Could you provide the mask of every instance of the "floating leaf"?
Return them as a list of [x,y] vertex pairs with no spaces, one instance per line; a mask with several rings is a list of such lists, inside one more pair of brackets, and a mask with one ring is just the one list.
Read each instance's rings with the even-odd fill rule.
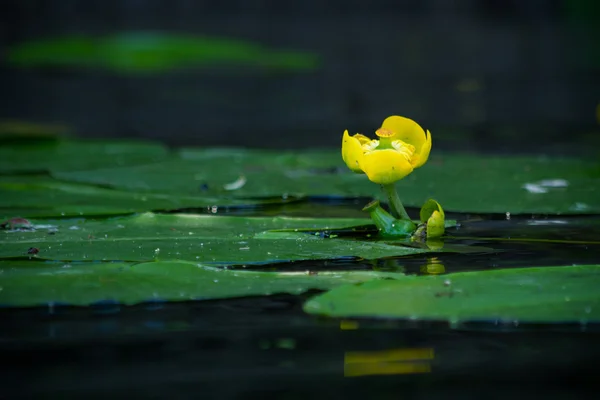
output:
[[137,263],[54,263],[35,261],[0,261],[0,306],[35,306],[55,303],[84,306],[99,302],[115,302],[129,305],[149,301],[171,301],[202,300],[283,293],[299,294],[311,289],[329,289],[342,284],[354,283],[381,277],[401,276],[400,274],[368,271],[322,272],[316,274],[276,272],[261,272],[230,270],[208,267],[201,264],[180,261]]
[[427,319],[458,321],[486,320],[491,321],[498,320],[524,322],[600,322],[600,298],[596,292],[600,281],[600,265],[587,266],[545,267],[455,273],[449,275],[409,276],[396,280],[371,281],[358,285],[345,285],[313,298],[304,305],[305,312],[336,317],[361,317]]
[[0,218],[7,218],[16,216],[27,217],[60,217],[113,215],[150,211],[162,211],[175,210],[184,208],[217,210],[221,207],[236,206],[257,206],[285,204],[295,199],[238,199],[224,196],[218,197],[169,194],[165,193],[137,193],[58,181],[50,178],[37,176],[0,176]]
[[172,260],[177,259],[221,265],[275,263],[298,260],[331,259],[343,257],[358,257],[368,259],[416,254],[430,252],[428,248],[411,247],[402,242],[383,242],[371,240],[328,238],[302,233],[288,233],[285,238],[261,235],[265,230],[289,228],[331,229],[369,224],[369,219],[331,218],[239,217],[228,216],[159,214],[146,213],[140,215],[102,219],[90,219],[32,220],[33,225],[41,228],[31,231],[5,232],[0,241],[0,258],[28,257],[27,250],[33,246],[39,249],[38,258],[50,260],[73,261],[97,260],[132,261]]
[[[363,175],[353,173],[345,168],[338,150],[282,152],[240,149],[187,149],[179,153],[181,158],[153,164],[119,168],[104,168],[92,171],[65,171],[53,173],[56,178],[83,183],[101,184],[120,189],[190,194],[195,188],[193,184],[202,183],[207,187],[206,195],[221,195],[225,193],[242,198],[262,196],[280,196],[284,194],[299,194],[311,196],[369,196],[380,195],[378,188]],[[436,198],[447,211],[460,211],[478,213],[556,213],[565,214],[600,213],[600,197],[596,192],[600,176],[600,163],[593,160],[559,158],[511,156],[481,156],[461,154],[432,155],[429,163],[397,184],[404,205],[419,207],[427,198]],[[527,182],[539,182],[545,180],[559,180],[567,186],[551,187],[544,193],[531,193],[523,188]],[[226,191],[223,186],[237,180],[242,175],[246,180],[243,186],[234,191]]]
[[42,173],[50,171],[84,171],[90,169],[111,166],[122,167],[132,165],[159,162],[168,156],[167,148],[158,143],[139,141],[107,140],[64,140],[50,142],[46,141],[16,145],[0,146],[0,174],[33,173]]

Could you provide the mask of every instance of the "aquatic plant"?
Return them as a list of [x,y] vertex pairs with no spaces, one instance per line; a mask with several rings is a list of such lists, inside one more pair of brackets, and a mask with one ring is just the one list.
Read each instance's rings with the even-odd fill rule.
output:
[[[394,115],[385,119],[381,127],[375,131],[379,139],[371,139],[360,133],[350,136],[347,129],[344,133],[342,143],[342,157],[348,168],[357,173],[364,173],[370,181],[381,185],[389,200],[389,204],[394,218],[382,209],[378,203],[371,203],[363,209],[368,212],[384,236],[407,236],[418,230],[417,226],[412,222],[401,201],[394,184],[402,179],[427,162],[432,145],[431,134],[414,121],[408,118]],[[427,201],[427,211],[434,202],[439,209],[432,211],[425,220],[417,236],[434,237],[442,236],[444,232],[444,214],[440,205],[432,199]],[[431,226],[430,232],[426,230]]]

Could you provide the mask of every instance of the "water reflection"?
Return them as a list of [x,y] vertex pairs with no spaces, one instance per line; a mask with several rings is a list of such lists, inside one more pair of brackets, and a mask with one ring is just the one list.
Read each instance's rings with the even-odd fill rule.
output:
[[445,267],[443,262],[437,257],[431,257],[427,259],[427,263],[420,267],[420,273],[428,275],[436,275],[445,273]]
[[[344,355],[344,377],[352,377],[375,375],[418,374],[431,372],[431,366],[430,361],[434,359],[434,349],[430,347],[422,348],[395,348],[383,350],[371,351],[346,351]],[[360,326],[360,322],[355,320],[340,320],[340,330],[358,330]]]
[[398,349],[389,349],[381,351],[360,351],[346,352],[344,356],[344,377],[352,377],[372,375],[418,374],[431,372],[431,366],[430,361],[434,359],[434,352],[433,348],[402,348]]
[[442,250],[444,247],[444,241],[441,239],[438,238],[434,239],[427,239],[425,245],[426,243],[427,248],[431,250]]

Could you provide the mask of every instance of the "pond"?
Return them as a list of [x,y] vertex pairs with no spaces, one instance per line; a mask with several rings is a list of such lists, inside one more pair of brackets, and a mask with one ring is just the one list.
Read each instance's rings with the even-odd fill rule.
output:
[[338,149],[277,151],[224,148],[168,148],[153,142],[67,140],[50,136],[31,141],[16,140],[0,148],[0,208],[3,220],[0,250],[0,352],[7,369],[2,375],[1,394],[9,398],[107,396],[189,397],[200,390],[217,398],[290,398],[360,396],[379,398],[450,396],[531,396],[570,397],[592,385],[592,369],[599,357],[600,283],[600,164],[594,159],[530,156],[497,156],[451,153],[433,154],[427,164],[396,184],[409,215],[418,221],[420,205],[431,197],[445,206],[445,236],[427,241],[381,237],[363,208],[372,198],[386,199],[375,183],[346,169]]

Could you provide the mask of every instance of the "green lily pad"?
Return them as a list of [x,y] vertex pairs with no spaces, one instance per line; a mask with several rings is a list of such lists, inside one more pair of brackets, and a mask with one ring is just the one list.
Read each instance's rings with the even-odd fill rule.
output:
[[140,141],[106,140],[74,140],[42,141],[36,140],[34,144],[30,142],[0,147],[0,174],[35,173],[42,173],[52,171],[80,171],[104,167],[108,165],[120,167],[139,164],[159,162],[168,156],[168,150],[159,143]]
[[201,264],[180,261],[137,263],[74,263],[70,264],[33,261],[0,261],[0,306],[20,307],[44,305],[55,303],[84,306],[103,301],[114,302],[128,305],[150,301],[171,301],[202,300],[284,293],[299,294],[311,289],[326,290],[342,284],[355,283],[382,277],[399,276],[399,274],[368,271],[322,272],[317,274],[274,272],[261,272],[230,270],[208,267]]
[[[206,195],[220,196],[225,193],[241,198],[295,194],[311,196],[376,196],[382,198],[379,188],[363,175],[350,172],[343,163],[338,150],[280,152],[240,149],[184,149],[179,153],[180,158],[158,163],[126,167],[113,167],[87,171],[57,171],[52,175],[56,178],[75,182],[99,184],[125,190],[192,194],[200,183],[206,185]],[[398,189],[405,206],[420,207],[427,198],[435,198],[448,211],[484,213],[513,213],[585,214],[600,212],[600,196],[595,192],[600,178],[600,163],[594,160],[559,158],[511,156],[481,156],[465,154],[435,154],[426,164],[398,183]],[[226,189],[228,184],[239,182],[243,176],[243,183],[232,190]]]
[[342,286],[310,299],[303,308],[307,313],[337,317],[361,317],[427,319],[455,321],[498,320],[525,322],[600,322],[600,298],[596,292],[600,281],[600,265],[587,266],[545,267],[489,271],[465,272],[439,276],[408,276],[395,280],[370,281],[359,285]]
[[90,219],[32,220],[37,229],[33,231],[10,231],[0,232],[0,258],[28,257],[27,251],[31,247],[39,248],[37,258],[49,260],[72,261],[98,260],[125,261],[184,260],[220,265],[276,263],[287,261],[357,257],[369,259],[425,253],[431,251],[425,247],[417,247],[401,242],[328,238],[298,232],[293,239],[289,231],[284,238],[263,237],[263,232],[274,229],[294,228],[329,229],[364,225],[369,223],[369,219],[331,218],[241,217],[226,216],[161,214],[144,213],[140,215],[102,219]]
[[[57,179],[82,183],[88,183],[126,190],[191,194],[196,192],[201,184],[205,189],[205,194],[217,196],[227,195],[243,198],[279,196],[293,194],[320,195],[338,195],[342,193],[338,186],[343,183],[343,174],[340,181],[334,181],[328,176],[323,176],[316,160],[313,166],[299,167],[298,156],[292,153],[283,155],[268,151],[257,151],[241,150],[221,151],[217,149],[213,152],[208,150],[196,159],[172,159],[153,164],[140,165],[124,168],[112,166],[91,171],[54,171],[52,175]],[[378,191],[378,187],[371,184],[369,196]]]
[[59,181],[42,176],[0,176],[0,217],[5,219],[16,216],[29,218],[36,217],[68,217],[114,215],[151,211],[167,211],[185,208],[216,210],[220,207],[239,206],[259,206],[282,204],[295,200],[282,198],[270,199],[240,199],[224,196],[217,197],[211,196],[159,193],[138,193]]

